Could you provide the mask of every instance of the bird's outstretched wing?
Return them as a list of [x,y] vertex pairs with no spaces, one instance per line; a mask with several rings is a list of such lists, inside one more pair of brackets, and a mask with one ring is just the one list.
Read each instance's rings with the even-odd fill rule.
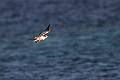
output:
[[50,23],[47,28],[41,33],[37,36],[42,36],[50,32]]

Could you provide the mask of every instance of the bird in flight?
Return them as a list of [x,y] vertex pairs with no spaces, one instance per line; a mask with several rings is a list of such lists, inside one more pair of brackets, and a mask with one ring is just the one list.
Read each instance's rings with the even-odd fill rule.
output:
[[44,39],[51,37],[46,35],[46,34],[50,32],[50,23],[47,28],[37,36],[33,37],[35,38],[28,39],[34,41],[36,43],[40,42],[42,40],[46,40]]

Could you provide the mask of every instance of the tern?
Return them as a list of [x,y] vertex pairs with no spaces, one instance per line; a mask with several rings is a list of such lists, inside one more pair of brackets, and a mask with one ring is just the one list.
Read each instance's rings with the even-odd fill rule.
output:
[[35,42],[36,43],[40,42],[42,40],[46,40],[44,39],[51,37],[46,35],[46,34],[50,32],[50,23],[47,28],[37,36],[36,36],[33,38],[28,39],[31,40]]

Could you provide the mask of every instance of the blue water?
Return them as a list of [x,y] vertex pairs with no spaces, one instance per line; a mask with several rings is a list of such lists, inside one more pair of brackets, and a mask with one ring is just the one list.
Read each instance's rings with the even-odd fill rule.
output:
[[[119,9],[118,11],[120,1],[116,0],[113,3],[108,0],[104,0],[93,2],[96,0],[83,0],[79,1],[75,0],[74,1],[70,0],[71,1],[63,0],[59,1],[49,0],[19,0],[21,1],[15,0],[0,0],[0,9],[1,13],[0,20],[0,80],[58,80],[120,80],[120,29],[119,18],[120,16],[115,14],[119,14]],[[37,35],[46,28],[51,23],[51,32],[47,34],[51,37],[37,44],[29,40],[28,39]],[[89,5],[87,6],[84,5]]]

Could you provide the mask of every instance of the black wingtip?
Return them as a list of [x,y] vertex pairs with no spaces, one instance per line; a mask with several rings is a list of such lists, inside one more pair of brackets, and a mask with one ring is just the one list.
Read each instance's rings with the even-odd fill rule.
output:
[[50,24],[49,24],[46,30],[50,30]]
[[50,31],[50,23],[47,28],[46,27],[45,31]]
[[50,27],[50,24],[47,26]]

